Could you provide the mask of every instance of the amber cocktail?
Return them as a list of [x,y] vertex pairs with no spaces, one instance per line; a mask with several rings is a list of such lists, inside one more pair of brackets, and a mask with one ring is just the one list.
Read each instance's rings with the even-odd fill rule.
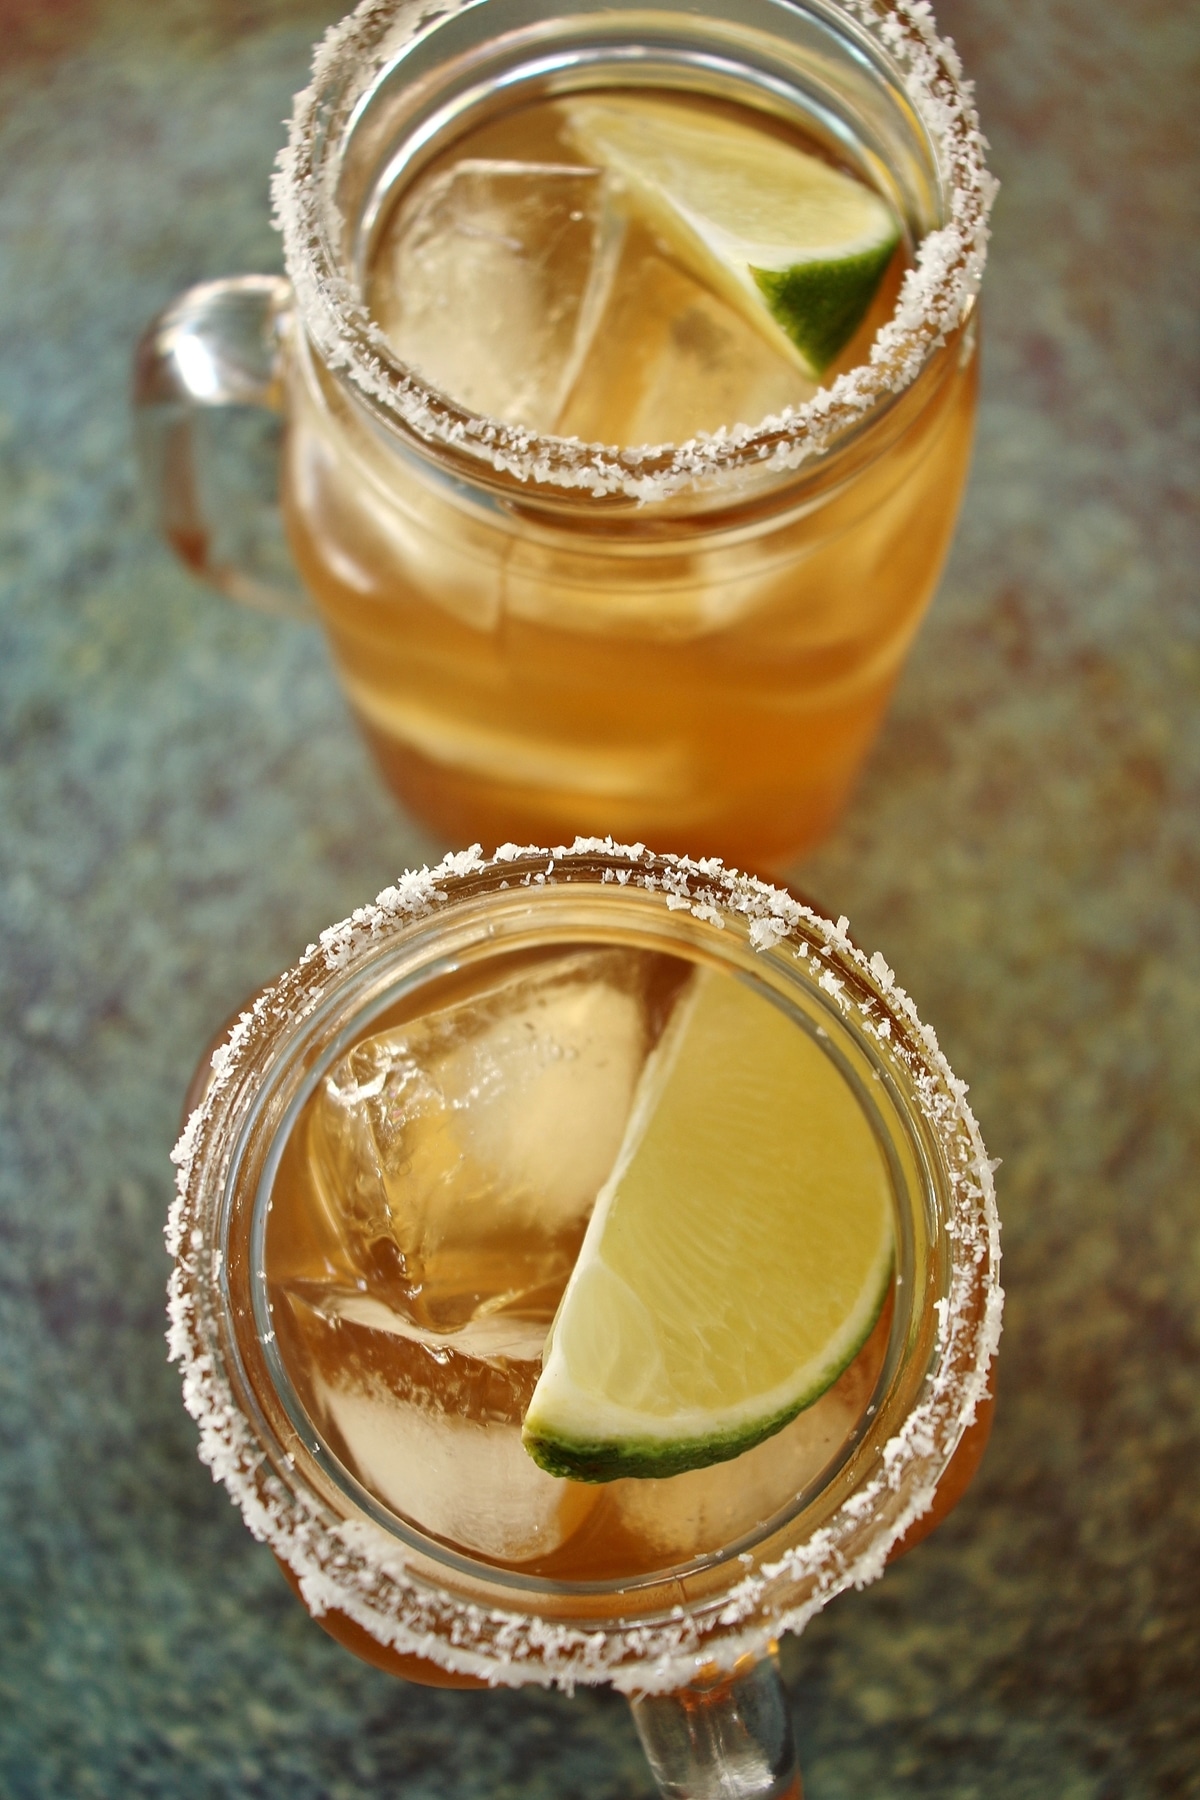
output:
[[[885,964],[785,893],[707,865],[581,839],[572,850],[469,853],[404,880],[336,929],[241,1017],[180,1142],[172,1343],[209,1460],[314,1614],[349,1647],[401,1675],[464,1684],[611,1682],[628,1694],[664,1793],[784,1796],[796,1780],[772,1645],[845,1587],[869,1580],[959,1497],[987,1434],[989,1365],[1000,1325],[992,1175],[964,1094]],[[665,1209],[625,1262],[595,1225],[637,1189],[638,1158],[677,1105],[692,1106],[689,1139],[658,1159]],[[556,1341],[589,1418],[636,1417],[637,1429],[581,1444],[539,1401]],[[731,1345],[696,1383],[692,1341],[724,1329],[733,1320]],[[817,1380],[787,1384],[805,1345],[837,1338]],[[809,1325],[837,1289],[836,1331]],[[660,1350],[674,1366],[674,1400],[653,1372]],[[735,1304],[748,1267],[761,1285],[749,1309]],[[743,1353],[752,1375],[730,1388],[727,1372]],[[579,1307],[583,1267],[600,1302]],[[746,1136],[746,1105],[765,1107]],[[680,1381],[702,1400],[680,1406]]]
[[[234,494],[205,511],[194,422],[226,399],[282,402],[288,419],[282,488],[290,541],[352,705],[390,782],[418,815],[452,838],[553,840],[581,829],[720,853],[753,868],[781,864],[825,833],[844,804],[943,565],[966,476],[977,381],[976,306],[991,192],[969,90],[923,7],[746,0],[718,7],[534,6],[518,0],[446,8],[432,24],[410,0],[360,8],[320,49],[313,86],[299,97],[276,191],[291,284],[249,278],[187,295],[149,334],[141,355],[142,414],[168,533],[196,567],[242,595],[265,592]],[[793,264],[754,245],[791,206],[788,183],[735,243],[744,197],[772,187],[772,159],[785,171],[806,158],[841,185],[842,205],[889,221],[856,234],[824,199],[797,224]],[[742,166],[744,194],[697,193],[688,131],[721,171]],[[592,127],[606,107],[626,116],[617,134]]]

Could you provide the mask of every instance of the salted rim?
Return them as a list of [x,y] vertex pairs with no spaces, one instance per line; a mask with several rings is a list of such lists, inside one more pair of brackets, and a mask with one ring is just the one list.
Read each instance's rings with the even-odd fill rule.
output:
[[345,374],[367,402],[398,418],[424,441],[464,453],[522,481],[601,496],[620,492],[643,503],[710,486],[722,475],[749,468],[785,471],[824,451],[883,399],[900,393],[914,381],[930,354],[966,317],[980,284],[986,259],[989,214],[998,185],[987,169],[973,94],[952,41],[939,35],[927,0],[899,0],[888,10],[877,0],[840,0],[840,5],[875,37],[898,67],[906,94],[933,141],[950,193],[950,221],[921,240],[915,265],[906,272],[893,315],[877,334],[867,363],[839,376],[806,402],[759,422],[697,435],[683,444],[619,448],[548,435],[465,411],[402,363],[340,270],[322,229],[321,208],[326,192],[317,157],[322,95],[360,68],[359,90],[427,26],[478,4],[478,0],[362,0],[353,13],[329,30],[314,52],[312,83],[296,95],[287,144],[280,153],[272,186],[276,224],[283,236],[285,261],[307,330],[329,369]]
[[[627,1692],[665,1691],[685,1685],[704,1664],[731,1668],[743,1654],[761,1654],[780,1631],[797,1631],[838,1592],[877,1580],[895,1543],[931,1507],[938,1479],[983,1397],[1000,1332],[999,1237],[993,1171],[961,1083],[880,953],[869,958],[851,942],[845,916],[832,923],[783,891],[710,860],[660,855],[605,839],[577,838],[571,847],[503,846],[485,860],[478,846],[413,872],[321,935],[294,967],[254,1001],[212,1057],[213,1079],[172,1152],[178,1179],[165,1237],[175,1264],[169,1286],[169,1359],[181,1364],[184,1404],[200,1427],[199,1456],[240,1507],[247,1525],[292,1570],[313,1616],[337,1608],[387,1648],[496,1685],[609,1683]],[[725,914],[743,915],[753,949],[764,953],[790,941],[843,1015],[902,1059],[923,1116],[943,1151],[952,1202],[945,1228],[952,1250],[951,1290],[938,1302],[935,1352],[923,1399],[882,1449],[878,1474],[851,1493],[823,1528],[739,1580],[715,1609],[697,1618],[676,1607],[669,1617],[581,1626],[458,1599],[408,1571],[402,1544],[373,1522],[333,1518],[314,1494],[289,1488],[270,1466],[215,1349],[203,1300],[219,1254],[204,1238],[205,1144],[256,1051],[280,1029],[299,1022],[325,993],[324,978],[342,978],[385,939],[453,902],[454,882],[513,865],[514,885],[555,884],[557,865],[598,855],[608,862],[599,880],[663,893],[667,905],[723,929]],[[913,1490],[884,1523],[880,1521],[907,1479]],[[876,1529],[863,1548],[855,1543],[874,1514]],[[904,1041],[890,1029],[894,1017],[911,1033]],[[848,990],[847,971],[862,993]]]

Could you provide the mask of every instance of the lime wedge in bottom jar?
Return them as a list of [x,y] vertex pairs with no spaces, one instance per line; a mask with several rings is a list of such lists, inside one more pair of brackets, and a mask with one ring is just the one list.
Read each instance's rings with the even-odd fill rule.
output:
[[617,1162],[599,1196],[551,1332],[522,1432],[527,1451],[546,1471],[580,1481],[666,1476],[727,1459],[771,1435],[823,1394],[859,1351],[878,1317],[890,1282],[894,1237],[891,1185],[883,1151],[849,1084],[820,1044],[768,998],[732,975],[698,970],[645,1069]]

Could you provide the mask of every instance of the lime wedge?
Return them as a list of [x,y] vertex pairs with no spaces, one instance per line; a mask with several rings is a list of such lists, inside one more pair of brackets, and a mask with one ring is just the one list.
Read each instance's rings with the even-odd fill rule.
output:
[[860,326],[900,238],[894,213],[874,190],[772,135],[715,112],[701,115],[685,105],[635,95],[563,101],[566,132],[578,151],[619,179],[634,207],[695,277],[710,286],[772,342],[783,356],[817,379]]
[[543,1369],[524,1421],[524,1446],[544,1470],[581,1481],[664,1476],[728,1459],[778,1430],[825,1391],[859,1351],[877,1318],[889,1283],[893,1250],[891,1187],[883,1152],[850,1086],[818,1043],[762,994],[732,976],[703,970],[695,976],[643,1074],[617,1164],[599,1196],[543,1354]]

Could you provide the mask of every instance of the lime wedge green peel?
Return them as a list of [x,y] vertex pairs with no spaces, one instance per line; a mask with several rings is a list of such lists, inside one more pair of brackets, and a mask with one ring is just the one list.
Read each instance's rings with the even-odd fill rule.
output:
[[883,1153],[851,1089],[819,1044],[764,996],[734,976],[701,970],[694,978],[644,1072],[617,1164],[601,1192],[544,1352],[542,1372],[523,1424],[524,1446],[544,1470],[579,1481],[665,1476],[731,1458],[779,1429],[823,1394],[862,1347],[878,1316],[889,1284],[894,1242],[891,1186]]
[[562,103],[567,134],[580,152],[618,178],[636,208],[684,265],[721,295],[786,356],[813,378],[819,378],[861,325],[900,238],[893,211],[873,189],[775,137],[720,114],[700,116],[680,104],[640,96],[573,99]]

